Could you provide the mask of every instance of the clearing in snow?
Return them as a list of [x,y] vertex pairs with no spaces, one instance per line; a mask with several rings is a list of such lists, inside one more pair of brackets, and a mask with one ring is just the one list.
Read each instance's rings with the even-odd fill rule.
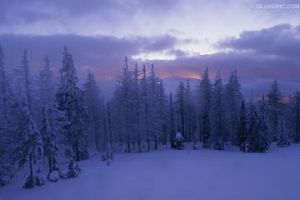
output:
[[117,154],[114,162],[109,166],[100,161],[100,156],[96,156],[89,160],[80,162],[82,172],[78,178],[64,180],[60,180],[56,183],[48,183],[44,186],[26,190],[22,188],[23,180],[22,176],[14,181],[9,185],[0,189],[0,200],[7,200],[97,200],[101,199],[106,200],[182,200],[186,199],[191,200],[241,200],[298,200],[300,196],[300,145],[292,145],[291,147],[285,148],[272,147],[268,153],[249,153],[218,151],[201,149],[202,150],[185,150],[181,151],[169,150],[163,150],[147,153]]

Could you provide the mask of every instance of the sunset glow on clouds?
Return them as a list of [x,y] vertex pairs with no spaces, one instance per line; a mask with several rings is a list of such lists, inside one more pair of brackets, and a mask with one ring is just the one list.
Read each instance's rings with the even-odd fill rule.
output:
[[[189,78],[196,79],[201,78],[202,71],[207,67],[213,73],[219,70],[226,77],[232,70],[237,69],[243,81],[251,81],[256,88],[255,81],[279,79],[285,84],[300,86],[300,68],[299,53],[300,44],[299,9],[262,9],[262,5],[287,3],[287,1],[251,1],[253,0],[239,1],[230,0],[220,1],[189,0],[185,1],[175,0],[131,0],[127,1],[115,0],[91,0],[87,1],[73,0],[60,1],[56,0],[48,1],[30,0],[26,1],[16,0],[0,0],[0,42],[6,53],[6,61],[9,68],[13,69],[19,62],[16,58],[21,58],[22,49],[28,49],[31,66],[34,70],[38,70],[42,64],[42,58],[45,54],[49,55],[52,66],[57,71],[61,64],[61,57],[62,49],[66,44],[73,55],[79,74],[85,74],[89,68],[94,72],[99,79],[111,80],[118,76],[125,56],[129,56],[131,65],[155,64],[158,74],[164,78]],[[295,4],[300,3],[300,1],[288,1]]]

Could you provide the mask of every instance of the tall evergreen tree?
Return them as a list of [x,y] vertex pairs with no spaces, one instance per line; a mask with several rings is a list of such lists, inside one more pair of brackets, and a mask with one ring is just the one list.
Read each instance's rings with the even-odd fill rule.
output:
[[53,73],[50,67],[50,63],[49,58],[50,57],[46,56],[44,58],[44,65],[39,75],[39,103],[41,106],[39,107],[44,107],[45,105],[50,106],[48,105],[53,105],[55,99],[55,95],[54,93],[55,91],[54,86]]
[[176,102],[175,102],[177,114],[177,123],[178,127],[177,130],[180,131],[184,138],[186,138],[186,127],[185,129],[186,122],[185,124],[186,116],[186,109],[185,104],[186,106],[185,97],[185,91],[186,89],[184,84],[181,80],[180,82],[176,92]]
[[150,131],[150,110],[151,108],[149,102],[149,86],[147,76],[146,67],[144,64],[143,69],[141,81],[141,92],[142,114],[143,121],[142,122],[143,130],[147,145],[147,151],[149,152],[151,148],[150,143],[150,136],[151,138]]
[[185,123],[186,123],[187,141],[189,142],[193,142],[194,148],[196,148],[196,116],[195,107],[191,90],[190,82],[189,78],[186,83],[185,98],[186,116]]
[[290,128],[294,142],[296,143],[300,143],[300,93],[299,91],[295,93],[292,99],[290,108],[289,110]]
[[160,139],[164,145],[167,144],[167,103],[164,86],[163,85],[163,81],[161,80],[159,80],[158,85],[158,95],[157,99],[158,103],[157,107],[157,111],[158,119],[157,117],[158,123],[158,137],[160,134]]
[[239,128],[237,137],[238,143],[238,145],[241,151],[246,152],[246,144],[248,135],[247,122],[247,112],[246,108],[245,103],[243,100],[242,103],[240,110],[239,118]]
[[149,105],[151,109],[149,109],[149,123],[151,128],[150,131],[150,139],[154,144],[154,149],[158,148],[159,139],[160,135],[163,131],[163,127],[162,122],[163,120],[161,115],[161,111],[164,110],[164,103],[165,103],[163,87],[162,82],[156,75],[154,66],[152,63],[150,74],[148,79],[149,81],[148,93],[148,97]]
[[133,117],[135,122],[134,128],[134,135],[135,141],[137,148],[138,152],[141,152],[142,150],[142,139],[143,141],[142,134],[142,130],[143,128],[141,122],[141,114],[142,110],[141,105],[141,95],[140,82],[139,78],[140,74],[138,67],[138,65],[136,64],[134,69],[133,76],[133,86],[132,90],[133,94],[132,93],[133,103],[133,109],[132,111],[134,115]]
[[200,112],[199,110],[200,122],[201,126],[200,126],[202,138],[203,146],[205,148],[209,148],[211,145],[211,134],[210,117],[211,111],[211,100],[212,90],[210,81],[209,77],[208,68],[206,68],[202,79],[200,83],[199,93],[199,97],[200,105],[199,104]]
[[282,116],[282,97],[278,87],[277,79],[272,84],[271,88],[268,94],[268,122],[272,139],[272,141],[277,141],[279,137],[280,131],[280,120]]
[[44,65],[39,75],[39,94],[40,116],[40,131],[43,141],[43,145],[44,155],[48,162],[48,174],[47,179],[50,181],[57,181],[59,177],[59,173],[60,173],[57,159],[58,155],[58,149],[56,133],[59,133],[63,131],[63,127],[66,123],[64,116],[64,114],[57,109],[57,104],[55,100],[53,74],[51,69],[49,60],[48,56],[45,56],[44,61]]
[[42,157],[43,152],[42,139],[39,131],[33,118],[32,99],[32,90],[30,80],[30,75],[28,61],[27,56],[27,52],[25,49],[22,60],[22,65],[18,69],[17,73],[18,79],[18,98],[19,98],[17,107],[18,111],[16,115],[16,119],[18,122],[16,125],[16,130],[11,138],[15,145],[13,152],[13,160],[19,163],[19,166],[23,166],[23,165],[28,163],[30,173],[25,182],[24,188],[30,188],[36,186],[42,185],[44,181],[39,175],[40,169],[40,165],[39,161]]
[[[48,113],[52,113],[50,112],[45,109],[50,109],[46,107],[42,111],[42,121],[41,130],[40,130],[43,140],[43,149],[44,155],[46,158],[48,162],[48,173],[47,177],[49,181],[57,181],[59,176],[60,171],[59,170],[57,157],[58,155],[58,146],[56,142],[56,136],[54,131],[53,131],[49,121]],[[53,172],[57,172],[56,175],[53,175]]]
[[38,161],[42,158],[43,152],[43,145],[41,136],[39,131],[32,117],[28,106],[27,99],[26,96],[24,99],[24,103],[22,109],[24,116],[23,122],[25,126],[23,132],[23,136],[24,138],[22,146],[23,162],[24,162],[28,161],[30,174],[27,178],[25,184],[24,183],[24,188],[31,188],[37,186],[43,185],[44,183],[43,179],[40,176],[40,167]]
[[212,115],[212,121],[213,141],[213,145],[214,149],[219,150],[224,150],[225,141],[226,137],[225,123],[224,108],[224,90],[221,77],[219,72],[218,72],[214,86],[213,91],[212,97],[213,101],[212,110],[211,117]]
[[264,119],[259,116],[256,109],[254,105],[250,105],[249,112],[249,122],[248,143],[247,141],[248,151],[251,152],[264,152],[268,150],[269,145],[267,135],[267,127],[265,122]]
[[225,104],[226,110],[225,108],[226,114],[226,122],[228,134],[229,138],[227,139],[235,146],[238,142],[237,134],[239,125],[239,112],[241,105],[242,99],[242,95],[240,91],[240,85],[236,69],[235,71],[231,73],[228,83],[226,85]]
[[170,131],[169,136],[170,141],[169,141],[172,148],[174,148],[173,142],[175,139],[175,122],[174,109],[173,96],[171,91],[169,99],[169,107],[170,105],[169,111],[170,117],[169,115]]
[[85,134],[84,128],[85,116],[86,118],[85,111],[83,105],[83,95],[81,90],[77,87],[78,81],[77,74],[73,62],[72,55],[68,51],[66,47],[63,54],[63,64],[60,70],[60,79],[59,88],[56,97],[58,105],[59,110],[65,114],[68,123],[65,127],[65,132],[66,140],[69,144],[71,148],[69,151],[69,156],[72,157],[71,164],[72,164],[71,168],[73,169],[73,163],[75,163],[74,158],[77,161],[89,158],[87,147],[87,138]]
[[104,147],[104,144],[101,145],[101,136],[102,138],[104,134],[103,131],[103,126],[102,117],[104,108],[103,107],[103,98],[99,95],[101,94],[96,82],[94,76],[90,70],[89,71],[86,83],[84,85],[84,99],[85,105],[87,112],[87,124],[89,144],[91,144],[95,145],[95,148],[99,150]]
[[1,45],[0,46],[0,186],[7,184],[11,178],[14,171],[14,168],[12,164],[11,154],[9,153],[14,149],[13,145],[12,136],[16,130],[15,129],[17,121],[14,117],[16,112],[14,100],[5,68],[4,55]]

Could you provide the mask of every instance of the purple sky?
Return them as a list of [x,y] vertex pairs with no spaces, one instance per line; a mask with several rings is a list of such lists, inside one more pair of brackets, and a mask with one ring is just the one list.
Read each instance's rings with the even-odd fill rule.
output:
[[[8,68],[12,69],[20,63],[21,54],[24,48],[28,49],[31,66],[35,73],[42,64],[42,58],[45,54],[49,55],[53,67],[56,72],[61,64],[61,54],[64,46],[67,45],[74,58],[79,74],[84,76],[90,67],[99,79],[110,81],[116,78],[120,71],[125,56],[131,57],[131,64],[155,63],[158,73],[172,85],[172,81],[184,78],[200,78],[204,68],[209,67],[213,78],[216,70],[220,70],[225,79],[231,70],[237,69],[243,82],[244,89],[249,93],[266,90],[271,80],[278,79],[283,91],[290,91],[300,88],[300,0],[287,1],[279,0],[258,1],[252,0],[239,1],[235,0],[218,0],[214,1],[194,0],[181,1],[177,0],[75,0],[0,0],[0,42],[6,53],[6,61]],[[282,7],[269,9],[262,7],[267,5]],[[287,4],[299,6],[299,8],[287,8]]]

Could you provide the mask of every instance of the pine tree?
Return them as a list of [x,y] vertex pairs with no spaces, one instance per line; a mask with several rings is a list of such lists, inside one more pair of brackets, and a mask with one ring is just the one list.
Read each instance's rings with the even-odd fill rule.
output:
[[246,143],[248,135],[247,122],[247,112],[246,108],[245,103],[243,100],[242,103],[240,110],[239,118],[239,128],[237,137],[238,143],[238,145],[241,151],[246,152]]
[[290,129],[293,140],[296,143],[300,143],[300,92],[298,91],[293,95],[292,100],[290,103],[290,106],[288,112],[288,118],[287,122],[289,123],[289,129]]
[[141,83],[141,100],[142,106],[141,104],[142,110],[142,114],[141,116],[143,120],[142,122],[142,126],[144,130],[144,134],[143,134],[146,140],[147,146],[147,151],[149,152],[151,148],[150,143],[150,114],[149,109],[150,111],[149,96],[149,87],[146,70],[146,66],[144,64],[143,69]]
[[12,146],[13,142],[11,140],[15,130],[15,123],[18,123],[14,119],[14,113],[16,113],[15,105],[14,104],[14,100],[6,73],[4,59],[4,53],[1,46],[0,44],[0,186],[3,186],[9,182],[14,171],[14,167],[12,161],[10,152],[15,148]]
[[151,68],[150,75],[148,79],[149,80],[148,95],[148,103],[150,108],[148,112],[149,114],[149,124],[151,128],[150,131],[150,138],[149,138],[154,144],[154,149],[158,149],[159,138],[161,133],[163,132],[163,127],[162,122],[163,120],[161,115],[163,110],[164,110],[164,103],[165,99],[164,98],[164,94],[162,82],[156,75],[154,66],[152,63]]
[[214,149],[219,150],[224,150],[225,141],[226,137],[225,123],[224,108],[224,94],[222,80],[220,74],[218,72],[214,86],[213,91],[212,97],[213,101],[212,109],[211,118],[213,137],[213,145]]
[[121,100],[122,98],[121,105],[122,126],[122,133],[124,133],[125,138],[125,152],[126,152],[130,153],[132,149],[132,146],[131,146],[133,139],[132,133],[134,125],[132,124],[134,123],[132,119],[133,115],[131,111],[132,111],[133,106],[132,95],[132,73],[129,69],[127,56],[125,59],[125,64],[123,69],[123,73],[121,81]]
[[135,122],[134,127],[133,126],[134,132],[135,142],[137,146],[137,151],[140,152],[142,151],[142,131],[141,114],[142,110],[141,105],[141,96],[140,81],[139,79],[140,73],[138,69],[138,65],[136,64],[134,69],[133,76],[133,84],[132,88],[133,108],[132,113],[133,111],[133,117]]
[[263,118],[260,117],[257,113],[256,109],[254,105],[250,105],[249,112],[249,120],[248,139],[247,144],[248,148],[248,152],[266,152],[268,149],[269,145],[267,135],[267,127]]
[[33,104],[32,95],[31,78],[29,68],[29,64],[27,50],[24,50],[22,59],[21,63],[22,63],[20,71],[21,71],[21,84],[24,86],[21,86],[22,88],[21,94],[24,95],[28,102],[28,108],[31,113],[32,111],[32,102]]
[[41,160],[43,153],[43,145],[41,136],[39,131],[33,118],[32,101],[32,92],[30,80],[30,75],[28,62],[27,55],[27,51],[25,50],[22,60],[22,64],[19,68],[16,75],[18,76],[18,99],[19,97],[18,103],[16,106],[17,111],[15,116],[17,121],[15,130],[11,137],[11,141],[13,141],[15,145],[14,146],[12,158],[14,162],[18,162],[19,167],[24,165],[28,163],[30,173],[25,182],[24,188],[29,188],[42,185],[44,184],[44,180],[40,176],[40,165],[39,161]]
[[158,127],[159,129],[158,134],[161,134],[161,138],[162,144],[166,145],[167,143],[167,122],[167,103],[164,86],[163,85],[163,81],[161,80],[159,80],[158,87],[158,98],[157,96],[158,105],[157,107],[158,117],[157,119],[159,124]]
[[36,126],[35,122],[33,121],[28,105],[26,96],[24,102],[23,106],[22,111],[24,114],[24,119],[25,129],[23,130],[24,138],[22,149],[24,158],[23,156],[24,161],[28,161],[30,174],[27,178],[25,183],[23,187],[26,188],[31,188],[36,186],[40,186],[44,184],[44,180],[40,177],[40,167],[38,161],[42,158],[43,154],[43,145],[41,136],[39,131]]
[[270,90],[268,94],[268,122],[272,138],[272,141],[277,141],[279,137],[280,131],[280,119],[282,115],[282,97],[280,92],[278,86],[277,80],[275,80],[272,85]]
[[94,76],[91,71],[89,71],[86,83],[84,85],[84,99],[85,105],[87,112],[87,123],[89,143],[95,145],[95,148],[99,150],[101,146],[101,137],[103,137],[103,132],[102,113],[104,108],[103,107],[103,98],[99,95],[101,94],[96,82]]
[[56,98],[58,105],[59,110],[64,113],[68,123],[65,127],[65,137],[71,148],[68,154],[71,159],[70,165],[70,169],[76,169],[73,165],[76,165],[75,161],[83,160],[88,158],[89,156],[87,148],[87,137],[84,130],[86,116],[85,111],[83,105],[83,92],[78,88],[77,84],[78,80],[72,57],[72,55],[68,51],[66,47],[63,53],[63,65],[60,71],[60,79],[59,88],[57,93]]
[[234,145],[238,144],[237,133],[239,125],[239,111],[241,104],[242,100],[242,96],[240,90],[240,85],[236,69],[235,71],[231,73],[228,83],[226,85],[225,103],[226,105],[226,121],[227,129],[229,136],[228,140]]
[[200,109],[199,114],[200,117],[201,131],[203,146],[205,148],[209,148],[211,145],[211,132],[210,121],[211,99],[212,91],[211,84],[209,78],[208,68],[206,68],[202,79],[200,83],[199,94],[199,98],[200,106],[199,104]]
[[170,93],[169,102],[169,107],[170,105],[169,111],[170,117],[169,115],[170,130],[170,134],[169,132],[170,138],[170,142],[169,140],[172,149],[173,147],[174,149],[174,145],[173,141],[175,140],[175,123],[174,110],[173,101],[173,97],[172,93]]
[[38,103],[40,111],[39,110],[40,125],[39,129],[43,140],[43,144],[44,156],[48,162],[48,173],[47,178],[49,181],[56,182],[61,175],[59,167],[57,158],[58,154],[58,137],[59,133],[63,133],[64,128],[67,124],[64,113],[58,110],[58,106],[55,100],[55,91],[54,87],[53,74],[50,66],[50,62],[48,56],[44,56],[44,65],[42,69],[39,74],[39,99]]
[[38,92],[39,96],[38,103],[40,108],[39,112],[42,113],[42,111],[45,107],[49,107],[54,105],[55,103],[55,91],[54,86],[53,73],[51,69],[50,64],[49,58],[50,57],[46,56],[44,58],[44,65],[42,68],[42,69],[39,74],[39,78],[38,87],[39,85]]
[[113,159],[112,139],[111,119],[111,114],[110,105],[111,104],[107,103],[104,109],[105,109],[103,115],[104,113],[103,117],[104,131],[104,136],[103,140],[105,141],[105,149],[103,153],[103,161],[106,161],[107,165],[111,165],[110,164]]
[[44,155],[47,159],[48,163],[48,174],[47,178],[49,181],[56,182],[58,179],[60,175],[60,171],[58,165],[57,159],[58,153],[58,147],[56,141],[56,136],[54,131],[53,131],[49,122],[48,115],[47,113],[51,113],[45,109],[47,109],[48,108],[44,108],[42,111],[42,124],[40,132],[42,136],[43,140],[43,149]]
[[191,90],[190,82],[189,78],[186,83],[185,98],[186,115],[185,124],[187,135],[187,141],[189,142],[193,142],[193,147],[196,148],[197,148],[196,142],[196,133],[195,135],[196,129],[196,116],[195,107]]
[[185,117],[186,113],[185,100],[185,87],[183,82],[181,80],[180,82],[176,92],[176,102],[175,102],[177,114],[177,122],[178,126],[177,130],[182,134],[183,138],[186,138]]
[[286,128],[285,123],[283,119],[284,118],[281,118],[279,124],[280,122],[279,138],[278,136],[277,146],[281,147],[285,147],[290,145],[290,143]]
[[118,79],[118,84],[113,95],[112,102],[114,109],[113,120],[113,126],[116,130],[115,131],[118,136],[119,143],[125,146],[125,152],[130,152],[134,149],[132,145],[135,139],[136,134],[135,131],[136,125],[134,121],[136,112],[134,112],[135,108],[135,103],[134,99],[135,97],[133,90],[134,81],[133,80],[133,73],[129,69],[127,57],[126,56],[123,69],[122,74],[119,80]]

